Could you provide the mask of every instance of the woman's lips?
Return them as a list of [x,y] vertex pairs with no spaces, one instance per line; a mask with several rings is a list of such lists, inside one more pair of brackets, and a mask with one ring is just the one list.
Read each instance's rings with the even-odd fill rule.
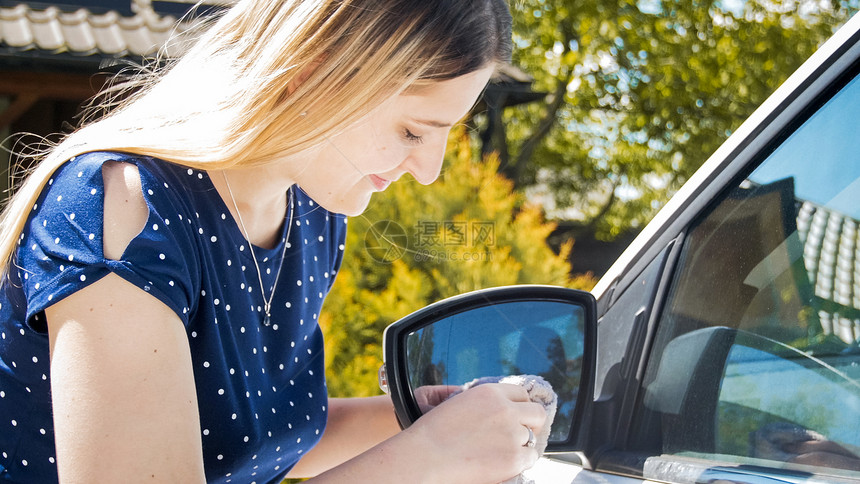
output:
[[377,191],[384,191],[391,183],[391,181],[379,177],[375,175],[369,175],[368,177],[371,181]]

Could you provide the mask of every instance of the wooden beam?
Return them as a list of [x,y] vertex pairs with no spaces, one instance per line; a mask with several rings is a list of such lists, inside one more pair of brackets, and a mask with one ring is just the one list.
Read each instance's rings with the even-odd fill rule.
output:
[[47,73],[25,72],[3,72],[0,76],[0,94],[20,96],[21,95],[34,95],[41,98],[60,100],[82,101],[95,95],[107,80],[107,76],[99,74],[90,75],[82,74]]
[[23,93],[17,96],[12,102],[9,107],[0,113],[0,130],[10,125],[28,110],[39,100],[39,96],[35,94]]

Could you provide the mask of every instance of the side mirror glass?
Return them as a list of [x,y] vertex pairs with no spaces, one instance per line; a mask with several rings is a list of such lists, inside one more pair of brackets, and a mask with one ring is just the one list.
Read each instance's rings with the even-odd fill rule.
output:
[[593,296],[586,292],[551,286],[509,286],[478,291],[444,300],[409,315],[389,326],[384,333],[384,364],[381,370],[380,385],[387,386],[393,400],[398,419],[405,429],[425,412],[416,396],[422,387],[441,385],[461,386],[478,378],[528,374],[541,376],[551,384],[558,397],[558,408],[551,429],[547,451],[572,450],[576,435],[574,431],[584,404],[591,401],[594,359],[596,320],[596,304]]

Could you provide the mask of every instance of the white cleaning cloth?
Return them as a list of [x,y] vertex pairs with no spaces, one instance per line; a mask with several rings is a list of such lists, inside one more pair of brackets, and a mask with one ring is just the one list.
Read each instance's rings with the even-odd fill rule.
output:
[[[515,375],[502,377],[485,377],[477,379],[463,385],[462,390],[452,393],[452,396],[475,386],[486,383],[502,383],[518,385],[526,389],[532,402],[542,404],[546,413],[546,418],[543,428],[535,433],[535,449],[540,457],[543,453],[547,445],[551,426],[557,409],[557,396],[549,383],[540,376],[532,375]],[[532,480],[521,474],[501,484],[533,484]]]

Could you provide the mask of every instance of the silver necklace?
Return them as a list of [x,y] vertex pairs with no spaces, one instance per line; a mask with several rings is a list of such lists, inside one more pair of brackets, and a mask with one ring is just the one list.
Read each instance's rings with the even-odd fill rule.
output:
[[244,233],[243,235],[248,243],[252,258],[258,277],[262,297],[264,304],[264,318],[262,322],[266,326],[271,326],[271,306],[281,271],[284,261],[286,250],[289,245],[289,241],[294,211],[294,200],[292,186],[289,189],[287,194],[290,201],[289,214],[287,221],[287,232],[280,261],[271,293],[266,299],[262,276],[256,256],[246,228],[225,172],[222,171],[222,175],[233,205],[240,225]]

